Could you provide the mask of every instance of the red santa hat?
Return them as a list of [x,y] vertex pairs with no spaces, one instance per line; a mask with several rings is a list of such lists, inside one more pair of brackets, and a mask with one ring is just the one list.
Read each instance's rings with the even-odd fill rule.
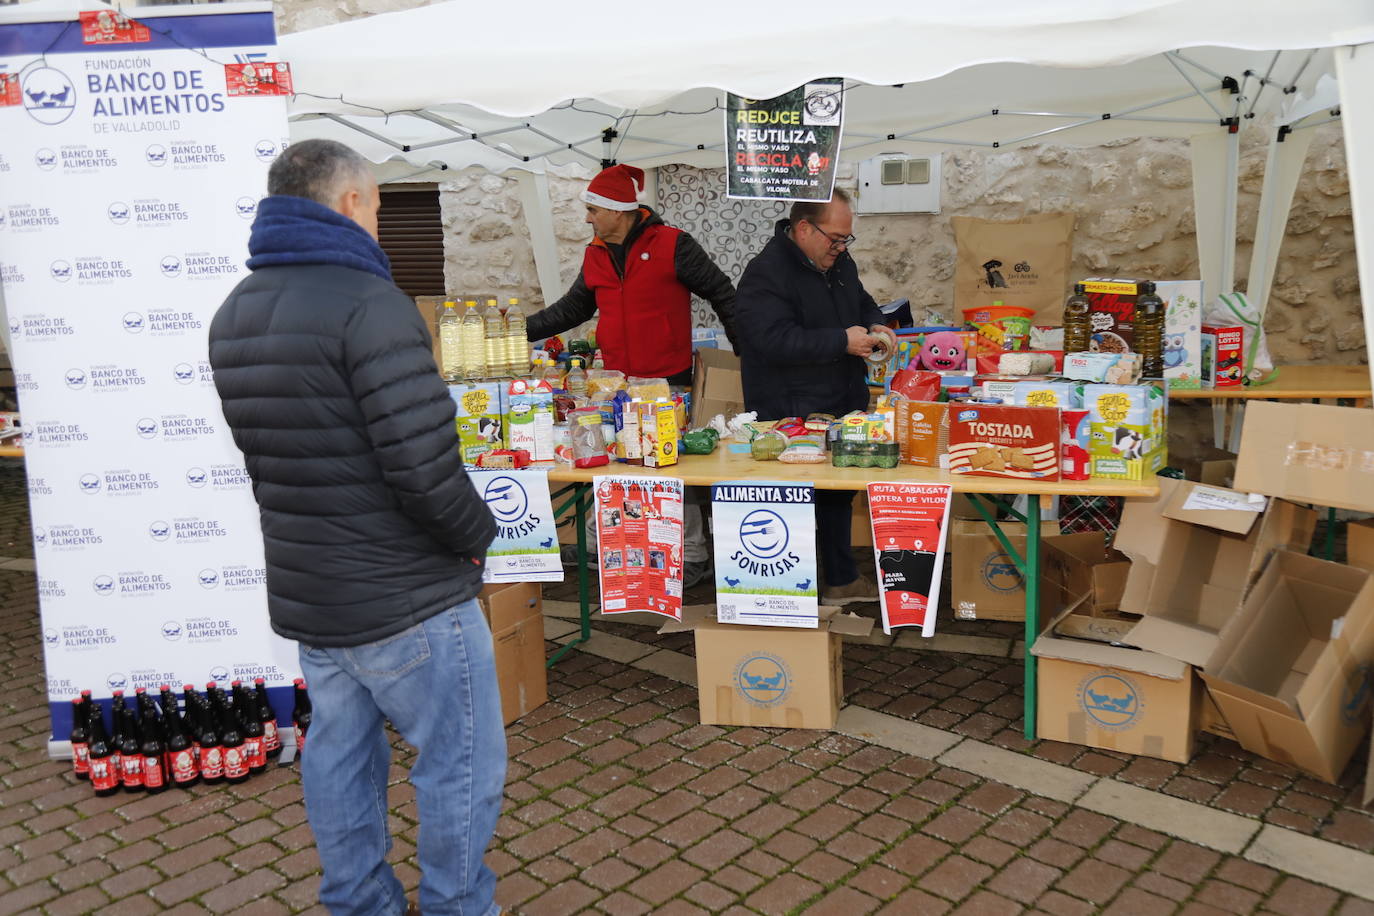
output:
[[594,178],[580,196],[583,202],[607,209],[619,211],[631,211],[638,208],[637,194],[643,191],[645,174],[641,169],[632,166],[620,164],[604,169]]

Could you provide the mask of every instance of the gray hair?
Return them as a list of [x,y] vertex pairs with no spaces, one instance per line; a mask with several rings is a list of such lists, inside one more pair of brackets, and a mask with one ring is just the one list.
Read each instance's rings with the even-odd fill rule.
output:
[[334,209],[340,195],[350,190],[366,190],[370,187],[371,173],[367,160],[353,149],[341,143],[326,139],[307,139],[287,147],[271,165],[268,175],[268,195],[287,195],[309,199]]

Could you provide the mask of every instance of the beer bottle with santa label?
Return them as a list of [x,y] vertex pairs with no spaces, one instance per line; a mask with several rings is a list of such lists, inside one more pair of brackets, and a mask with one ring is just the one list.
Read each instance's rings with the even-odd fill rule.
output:
[[73,721],[69,739],[73,756],[73,771],[76,777],[84,780],[89,778],[89,729],[86,710],[82,697],[72,699],[72,711]]
[[[208,700],[203,700],[197,704],[197,729],[199,750],[199,767],[202,780],[208,784],[220,782],[224,777],[224,759],[219,732],[213,720],[213,711]],[[213,681],[207,687],[207,694],[213,690]]]
[[264,748],[269,758],[277,758],[281,752],[281,743],[278,729],[277,716],[269,698],[264,678],[259,677],[255,679],[256,713],[263,730]]
[[[176,787],[186,788],[198,781],[197,755],[187,728],[178,711],[176,697],[166,688],[163,697],[163,720],[165,728],[165,743],[168,783]],[[194,710],[188,709],[188,716]]]
[[216,695],[215,706],[219,722],[220,741],[223,749],[223,776],[228,783],[241,783],[247,779],[250,773],[244,738],[235,713],[221,690]]
[[256,714],[256,700],[239,681],[235,681],[234,686],[235,709],[243,740],[243,750],[250,773],[259,773],[265,770],[267,765],[267,758],[262,726]]
[[144,790],[143,771],[143,758],[138,727],[131,709],[126,707],[123,711],[123,723],[121,747],[121,782],[125,791],[139,792]]
[[114,751],[104,725],[103,716],[98,706],[94,706],[89,719],[89,727],[90,731],[88,752],[90,781],[96,796],[110,796],[118,790],[120,782],[120,774],[115,761]]
[[117,781],[122,780],[122,750],[124,742],[124,716],[125,706],[122,690],[114,690],[112,694],[111,713],[111,726],[109,736],[109,740],[112,751],[112,763],[115,770]]
[[146,791],[151,794],[160,793],[168,787],[167,764],[165,753],[165,743],[163,739],[164,722],[159,718],[152,700],[147,698],[142,719],[142,739],[141,744],[143,784]]
[[312,709],[305,680],[297,677],[294,682],[294,704],[292,717],[295,730],[297,750],[298,755],[303,754],[307,733],[311,723],[312,715]]

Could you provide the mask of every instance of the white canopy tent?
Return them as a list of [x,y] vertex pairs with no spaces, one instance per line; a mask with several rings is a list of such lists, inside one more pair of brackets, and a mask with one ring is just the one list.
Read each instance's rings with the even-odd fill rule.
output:
[[[1233,289],[1239,126],[1261,117],[1283,126],[1271,146],[1249,283],[1250,299],[1262,305],[1267,296],[1289,207],[1312,134],[1303,128],[1340,117],[1345,131],[1361,275],[1374,284],[1374,4],[1367,0],[1064,0],[1029,5],[1009,0],[976,0],[954,9],[881,0],[844,8],[807,0],[782,7],[786,16],[711,0],[677,11],[629,17],[632,42],[610,37],[620,26],[557,0],[534,0],[515,8],[450,2],[287,35],[280,42],[295,79],[292,137],[324,136],[346,141],[373,160],[413,171],[481,165],[492,171],[518,170],[545,299],[560,293],[544,168],[575,162],[594,169],[607,159],[650,167],[671,163],[722,166],[724,91],[769,98],[816,77],[843,76],[847,85],[842,159],[859,160],[887,151],[918,154],[952,146],[998,148],[1045,141],[1086,145],[1139,135],[1191,138],[1201,270],[1208,291]],[[1364,297],[1365,334],[1374,334],[1374,297]],[[463,36],[510,35],[507,42],[463,41]]]

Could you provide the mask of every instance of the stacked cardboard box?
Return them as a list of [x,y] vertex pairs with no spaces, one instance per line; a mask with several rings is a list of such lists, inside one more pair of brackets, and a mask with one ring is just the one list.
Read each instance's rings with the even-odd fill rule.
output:
[[507,725],[548,701],[541,591],[538,583],[486,584],[479,595],[479,603],[492,632],[496,669],[502,705],[503,720]]

